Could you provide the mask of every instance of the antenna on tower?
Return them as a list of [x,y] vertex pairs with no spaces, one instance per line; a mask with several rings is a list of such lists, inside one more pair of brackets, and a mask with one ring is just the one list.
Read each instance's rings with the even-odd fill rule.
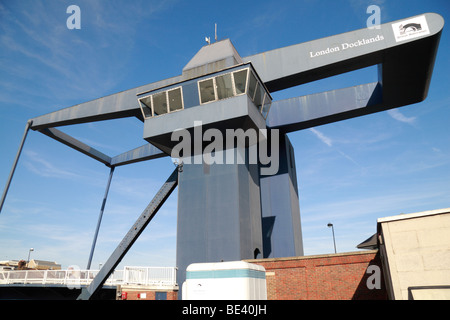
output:
[[[215,40],[217,43],[217,23],[215,23]],[[211,44],[211,40],[210,38],[212,37],[206,37],[205,35],[205,41],[209,44],[207,45]]]

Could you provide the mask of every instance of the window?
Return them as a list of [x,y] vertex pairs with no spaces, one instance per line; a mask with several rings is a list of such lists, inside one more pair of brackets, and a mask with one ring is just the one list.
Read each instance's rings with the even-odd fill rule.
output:
[[178,87],[170,90],[153,94],[139,99],[144,118],[148,118],[154,116],[165,114],[169,112],[173,112],[184,108],[183,102],[182,91],[182,87]]
[[245,69],[234,72],[232,72],[220,75],[210,79],[202,80],[198,82],[200,98],[200,103],[202,104],[207,103],[213,101],[220,100],[246,93],[246,89],[248,69]]
[[233,90],[232,84],[231,73],[229,73],[216,77],[215,79],[216,83],[217,93],[218,99],[223,99],[231,97],[234,95]]
[[168,91],[168,95],[170,112],[172,112],[178,110],[183,109],[181,87]]
[[210,79],[199,82],[200,98],[200,103],[204,103],[216,100],[215,96],[214,83],[213,79]]
[[254,97],[256,89],[257,83],[258,83],[256,78],[252,71],[250,73],[249,82],[248,93],[251,99],[254,100]]
[[154,116],[152,114],[151,99],[151,95],[140,100],[142,108],[143,114],[144,114],[144,118],[150,117]]
[[245,93],[247,78],[247,69],[243,69],[245,70],[238,71],[233,73],[234,83],[236,92],[236,96],[237,95],[244,93]]
[[162,92],[153,95],[153,105],[154,115],[159,115],[164,114],[168,112],[167,105],[167,101],[166,92]]
[[265,93],[265,92],[260,83],[258,81],[256,88],[255,96],[253,100],[257,108],[261,111],[261,106],[262,106]]
[[[250,67],[247,68],[223,74],[207,79],[197,81],[200,104],[204,104],[210,102],[229,98],[247,93],[264,118],[266,119],[271,105],[271,99],[269,94],[264,86],[257,77]],[[145,118],[161,115],[184,109],[183,94],[182,86],[181,86],[143,97],[139,99],[140,107]],[[186,88],[191,88],[196,83],[190,83]]]
[[265,97],[261,112],[264,119],[266,119],[268,115],[271,104],[272,101],[271,101],[270,97],[266,94],[265,93]]

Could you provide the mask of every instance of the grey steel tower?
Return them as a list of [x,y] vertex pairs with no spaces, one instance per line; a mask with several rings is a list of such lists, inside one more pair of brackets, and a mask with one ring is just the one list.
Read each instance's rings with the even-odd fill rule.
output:
[[[173,132],[182,129],[189,133],[187,138],[198,140],[185,143],[188,156],[182,154],[183,169],[179,175],[178,192],[177,249],[178,284],[183,283],[187,266],[195,262],[216,262],[268,257],[297,256],[303,254],[297,184],[295,174],[295,163],[292,146],[285,134],[276,134],[276,141],[272,141],[270,130],[263,142],[276,145],[276,159],[265,166],[276,165],[271,175],[262,175],[264,166],[254,155],[259,153],[259,129],[267,130],[266,121],[273,100],[251,63],[244,63],[229,39],[203,46],[183,69],[183,76],[189,80],[173,84],[162,89],[145,92],[139,95],[139,100],[145,112],[144,139],[170,154],[180,142],[173,138]],[[213,153],[206,151],[210,139],[203,139],[208,130],[216,133],[223,141],[216,141]],[[205,157],[215,158],[213,163],[205,162]],[[167,120],[163,122],[158,119],[163,115]],[[251,139],[252,133],[256,139]]]

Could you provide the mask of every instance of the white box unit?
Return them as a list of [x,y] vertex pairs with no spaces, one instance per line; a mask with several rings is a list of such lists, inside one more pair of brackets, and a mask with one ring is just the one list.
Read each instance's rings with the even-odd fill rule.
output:
[[186,280],[183,284],[182,289],[182,300],[266,300],[267,296],[265,268],[256,264],[252,264],[242,261],[234,261],[232,262],[206,263],[196,263],[189,265],[186,271]]

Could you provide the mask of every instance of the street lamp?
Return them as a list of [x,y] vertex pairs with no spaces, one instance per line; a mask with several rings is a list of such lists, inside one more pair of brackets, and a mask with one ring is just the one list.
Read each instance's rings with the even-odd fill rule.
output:
[[27,261],[27,265],[28,265],[30,257],[31,252],[34,251],[34,248],[30,248],[29,251]]
[[332,228],[332,232],[333,236],[334,247],[335,253],[337,253],[336,248],[335,238],[334,231],[334,227],[332,223],[328,223],[327,226]]

